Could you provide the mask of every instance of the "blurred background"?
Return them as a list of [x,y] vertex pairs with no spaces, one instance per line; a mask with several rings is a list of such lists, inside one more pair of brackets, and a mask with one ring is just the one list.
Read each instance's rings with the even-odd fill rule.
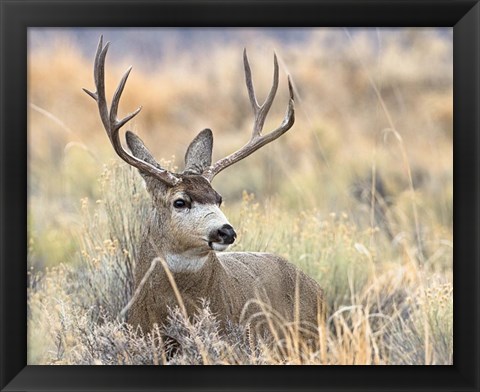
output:
[[[172,170],[183,171],[183,157],[191,140],[205,127],[214,132],[214,161],[242,147],[250,137],[253,117],[245,86],[242,53],[247,47],[257,97],[262,102],[272,85],[273,53],[277,53],[280,69],[280,83],[276,99],[265,124],[264,133],[276,128],[282,121],[288,102],[287,73],[291,76],[295,91],[296,123],[284,136],[216,176],[212,185],[223,196],[225,213],[239,234],[232,250],[265,251],[285,256],[321,284],[328,307],[327,355],[312,363],[349,364],[453,364],[453,275],[452,28],[349,29],[335,28],[176,28],[68,29],[30,28],[28,38],[28,166],[29,364],[155,363],[157,354],[148,341],[127,335],[116,317],[131,297],[137,248],[150,204],[139,175],[116,156],[102,126],[96,104],[81,88],[94,90],[93,62],[100,35],[111,44],[106,62],[106,86],[108,102],[127,67],[133,67],[120,103],[119,118],[141,106],[143,111],[124,128],[136,132],[161,164]],[[279,363],[267,357],[266,361],[249,357],[241,363]],[[289,363],[298,363],[298,356],[292,355]],[[114,338],[115,345],[101,346]]]
[[[343,212],[365,227],[378,226],[392,241],[412,224],[417,236],[424,236],[423,251],[428,252],[427,241],[445,235],[450,242],[452,226],[452,30],[435,28],[369,29],[315,28],[151,28],[59,29],[33,28],[29,30],[28,105],[29,174],[28,178],[30,263],[35,269],[68,261],[77,249],[73,233],[77,230],[80,199],[87,197],[93,200],[99,199],[99,177],[105,164],[117,160],[100,121],[95,103],[82,91],[82,87],[93,89],[93,61],[100,34],[111,44],[106,64],[107,98],[111,96],[126,67],[133,66],[120,106],[119,117],[143,105],[142,112],[126,127],[138,133],[155,156],[182,170],[184,153],[190,141],[204,127],[214,131],[214,159],[220,159],[243,145],[249,138],[253,119],[244,81],[242,50],[247,48],[258,98],[263,100],[271,87],[274,50],[280,63],[280,86],[264,132],[276,128],[283,118],[288,98],[286,75],[291,74],[296,96],[296,123],[288,133],[215,178],[214,187],[222,194],[227,207],[233,209],[242,200],[242,190],[254,193],[257,200],[276,199],[282,208],[303,211],[314,208],[324,215]],[[376,202],[372,210],[372,189]]]

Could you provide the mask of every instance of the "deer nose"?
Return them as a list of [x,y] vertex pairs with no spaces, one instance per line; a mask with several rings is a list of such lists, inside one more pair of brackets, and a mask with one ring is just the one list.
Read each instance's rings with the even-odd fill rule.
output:
[[219,228],[217,234],[224,244],[232,244],[235,240],[237,235],[232,226],[228,224],[224,224],[220,229]]

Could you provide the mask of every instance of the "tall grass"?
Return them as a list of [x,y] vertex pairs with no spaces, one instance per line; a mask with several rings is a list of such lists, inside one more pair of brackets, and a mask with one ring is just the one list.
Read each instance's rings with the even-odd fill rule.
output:
[[[230,212],[239,228],[240,242],[235,246],[236,250],[273,250],[289,258],[317,280],[325,290],[329,310],[326,324],[321,326],[317,337],[320,349],[316,351],[302,347],[291,330],[286,339],[269,345],[265,342],[252,343],[244,326],[231,324],[226,334],[220,334],[219,324],[206,303],[192,323],[179,309],[172,309],[168,325],[145,335],[123,323],[120,313],[132,296],[132,273],[135,257],[135,246],[141,240],[141,217],[148,213],[149,201],[138,175],[129,167],[115,165],[105,169],[101,179],[105,198],[92,203],[82,199],[83,225],[81,250],[75,263],[60,265],[41,274],[32,273],[29,288],[29,363],[84,364],[146,364],[165,363],[168,357],[172,364],[269,364],[292,363],[345,364],[452,364],[452,329],[453,295],[451,283],[433,275],[426,276],[401,248],[393,251],[387,242],[369,249],[365,244],[371,235],[369,231],[360,231],[344,216],[330,215],[327,220],[321,220],[315,212],[286,216],[269,203],[260,207],[251,195],[245,194],[239,213]],[[182,351],[171,358],[168,343],[161,341],[162,331],[181,343]],[[267,237],[273,220],[283,229]],[[390,261],[377,262],[380,255]]]
[[[266,38],[263,46],[248,47],[258,94],[269,89],[272,58],[264,56],[265,48],[275,47],[281,63],[292,74],[296,91],[296,125],[286,135],[217,177],[213,185],[223,195],[225,212],[239,236],[231,250],[266,251],[282,255],[317,280],[324,290],[328,309],[325,323],[319,326],[317,349],[302,347],[293,331],[287,331],[284,341],[254,341],[247,326],[231,325],[223,334],[206,301],[194,321],[186,320],[180,309],[171,309],[169,323],[145,335],[122,322],[121,312],[133,295],[132,277],[143,225],[151,205],[139,175],[117,159],[105,165],[114,155],[98,119],[95,105],[80,90],[92,85],[92,58],[85,59],[75,47],[62,44],[29,53],[29,218],[28,359],[30,364],[273,364],[296,363],[329,364],[451,364],[453,360],[452,215],[452,85],[451,40],[424,28],[393,34],[381,32],[378,43],[359,33],[345,40],[342,30],[314,31],[308,40],[292,47]],[[198,130],[211,126],[215,136],[214,160],[240,147],[250,135],[251,114],[243,84],[241,50],[234,41],[196,60],[186,54],[166,55],[155,70],[146,70],[135,64],[119,110],[127,112],[141,104],[145,108],[132,125],[163,164],[173,169],[182,165],[179,159]],[[285,79],[282,75],[277,99],[265,129],[277,126],[286,105]],[[111,93],[125,67],[107,61],[107,95]],[[173,354],[170,344],[162,340],[162,327],[181,344],[182,350]]]

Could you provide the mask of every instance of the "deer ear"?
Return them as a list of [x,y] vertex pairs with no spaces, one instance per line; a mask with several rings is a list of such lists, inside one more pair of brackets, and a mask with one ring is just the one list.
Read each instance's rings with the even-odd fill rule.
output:
[[[162,169],[160,165],[156,161],[152,155],[146,147],[141,139],[131,131],[126,131],[126,137],[127,145],[134,156],[160,169]],[[151,192],[161,186],[162,188],[166,185],[154,178],[149,174],[139,169],[139,172],[143,178],[147,186],[147,189]]]
[[213,144],[213,135],[211,129],[203,129],[193,140],[189,146],[185,155],[185,169],[182,174],[202,174],[205,169],[211,165]]
[[130,131],[126,131],[126,138],[127,144],[130,150],[135,157],[140,159],[156,167],[161,169],[160,165],[156,161],[146,147],[142,140],[136,135]]

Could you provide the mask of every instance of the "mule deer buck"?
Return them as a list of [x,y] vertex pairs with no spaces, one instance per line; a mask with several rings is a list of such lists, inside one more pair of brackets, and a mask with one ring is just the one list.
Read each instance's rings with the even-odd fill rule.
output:
[[[162,168],[147,149],[141,139],[130,131],[126,131],[126,141],[131,153],[123,148],[119,136],[119,129],[140,112],[141,107],[121,120],[116,117],[121,95],[132,67],[124,74],[114,94],[110,108],[107,107],[104,82],[105,60],[109,43],[104,46],[100,37],[94,64],[95,93],[85,90],[97,103],[101,119],[114,150],[124,161],[138,169],[145,182],[152,201],[152,211],[145,225],[135,272],[135,287],[139,287],[157,257],[165,261],[162,265],[156,265],[129,311],[128,322],[141,327],[147,333],[155,323],[161,325],[166,320],[168,308],[178,305],[178,292],[183,300],[183,307],[189,316],[194,314],[202,299],[206,299],[223,326],[228,321],[252,325],[260,331],[265,331],[267,320],[265,314],[270,313],[270,317],[283,322],[300,322],[305,325],[316,326],[323,299],[322,291],[316,282],[286,260],[273,254],[249,252],[223,252],[236,240],[236,232],[221,210],[222,197],[212,188],[211,181],[220,172],[278,138],[290,129],[294,122],[294,97],[293,90],[289,77],[288,82],[290,97],[287,112],[281,125],[271,133],[262,134],[262,129],[278,87],[278,64],[275,55],[273,85],[264,103],[259,105],[255,95],[249,64],[245,50],[243,56],[247,90],[254,114],[253,132],[250,141],[237,151],[213,164],[211,160],[213,143],[213,137],[210,129],[204,129],[193,140],[186,151],[185,168],[182,173],[174,173]],[[176,288],[172,285],[172,275]]]

